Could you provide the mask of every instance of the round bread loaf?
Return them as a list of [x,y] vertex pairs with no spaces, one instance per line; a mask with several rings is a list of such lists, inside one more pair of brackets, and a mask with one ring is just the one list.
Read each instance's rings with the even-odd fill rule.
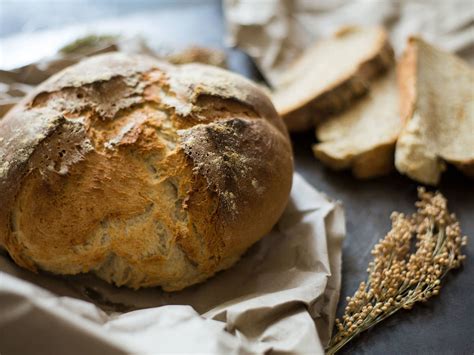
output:
[[33,271],[40,269],[59,274],[94,273],[109,282],[134,288],[158,286],[170,292],[200,282],[235,263],[245,250],[267,233],[278,220],[288,200],[291,185],[293,165],[291,146],[286,129],[269,99],[250,81],[222,69],[196,64],[176,66],[148,57],[115,53],[92,57],[55,75],[41,85],[0,122],[0,245],[5,248],[17,264]]

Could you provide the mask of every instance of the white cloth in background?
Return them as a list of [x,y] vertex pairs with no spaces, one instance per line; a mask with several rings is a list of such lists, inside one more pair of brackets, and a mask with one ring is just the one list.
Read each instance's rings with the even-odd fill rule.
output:
[[396,1],[358,0],[353,1],[337,0],[224,0],[224,12],[228,29],[227,41],[229,45],[236,46],[249,54],[256,62],[263,74],[270,83],[275,83],[278,76],[288,63],[304,50],[308,46],[318,39],[329,36],[342,26],[351,25],[384,25],[390,33],[391,41],[397,55],[403,51],[408,35],[418,34],[428,41],[446,50],[457,53],[474,64],[474,4],[472,0],[425,0],[421,1],[401,0]]

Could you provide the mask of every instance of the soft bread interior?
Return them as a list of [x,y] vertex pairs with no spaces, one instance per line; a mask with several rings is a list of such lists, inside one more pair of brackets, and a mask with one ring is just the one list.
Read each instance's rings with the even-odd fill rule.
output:
[[395,71],[393,70],[374,82],[368,95],[356,102],[351,109],[320,124],[316,130],[316,136],[321,143],[317,144],[313,147],[314,154],[324,163],[335,169],[341,169],[352,168],[355,175],[366,178],[383,174],[393,169],[393,151],[396,140],[401,128],[401,124],[399,112],[399,102]]
[[315,98],[354,76],[357,72],[362,63],[376,56],[382,49],[385,43],[385,32],[379,28],[367,28],[351,27],[340,31],[333,37],[318,42],[312,47],[305,51],[303,55],[294,62],[277,81],[276,90],[273,96],[273,100],[279,113],[283,115],[307,104]]
[[472,171],[474,163],[474,71],[469,65],[453,55],[442,51],[417,38],[411,38],[403,58],[400,63],[399,76],[401,91],[402,108],[404,108],[406,123],[397,142],[395,162],[397,169],[401,172],[418,181],[428,184],[436,185],[439,181],[442,172],[445,168],[445,161],[452,163],[467,172]]

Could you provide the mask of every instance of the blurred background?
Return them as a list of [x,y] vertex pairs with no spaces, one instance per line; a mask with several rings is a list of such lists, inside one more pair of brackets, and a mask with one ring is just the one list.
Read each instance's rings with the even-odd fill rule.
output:
[[[136,0],[132,1],[116,0],[25,0],[18,1],[13,0],[2,0],[0,36],[4,37],[21,32],[34,32],[69,25],[75,25],[82,22],[88,22],[96,20],[101,20],[118,16],[137,14],[141,12],[152,11],[158,9],[163,10],[167,8],[175,8],[178,2],[180,7],[194,6],[197,1],[187,0]],[[201,1],[200,3],[218,4],[220,1]]]
[[[409,34],[420,33],[428,40],[436,40],[442,48],[456,52],[469,61],[474,61],[474,31],[473,27],[474,11],[473,0],[442,1],[438,0],[395,1],[385,0],[259,0],[253,1],[235,0],[74,0],[0,0],[0,69],[14,68],[53,54],[64,45],[82,36],[99,33],[118,34],[129,37],[141,36],[153,50],[167,50],[186,47],[192,44],[213,47],[241,47],[258,60],[264,54],[251,49],[255,44],[265,42],[264,51],[274,51],[274,56],[293,57],[316,39],[330,35],[341,26],[349,24],[361,24],[365,25],[382,24],[390,30],[391,40],[396,52],[400,53]],[[249,30],[253,31],[253,39],[244,36]],[[268,42],[278,45],[269,47]]]
[[20,32],[31,32],[60,27],[66,25],[74,25],[80,23],[117,17],[117,16],[132,15],[140,13],[148,13],[158,10],[162,11],[167,10],[175,10],[179,9],[185,12],[190,7],[194,7],[198,6],[211,8],[220,6],[220,0],[134,0],[132,1],[122,0],[9,0],[2,0],[1,19],[1,26],[0,33],[2,37],[8,35]]
[[0,68],[7,69],[30,63],[44,57],[55,54],[58,49],[78,38],[91,34],[103,33],[123,36],[127,38],[139,37],[145,40],[149,46],[155,50],[168,51],[174,48],[201,44],[212,47],[224,47],[223,39],[224,27],[221,2],[217,0],[194,1],[190,0],[139,0],[135,1],[115,0],[58,0],[52,1],[30,0],[1,0],[0,5],[0,23],[1,49]]

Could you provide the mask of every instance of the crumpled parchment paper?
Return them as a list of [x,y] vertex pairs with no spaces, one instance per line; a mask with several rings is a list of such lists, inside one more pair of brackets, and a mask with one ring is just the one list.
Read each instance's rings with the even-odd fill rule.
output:
[[[135,291],[110,285],[90,275],[56,276],[43,273],[35,274],[17,267],[5,252],[0,251],[0,353],[30,354],[45,353],[82,354],[110,354],[203,353],[234,354],[280,352],[322,354],[324,346],[330,337],[340,290],[341,249],[345,231],[345,219],[341,205],[318,192],[295,173],[290,201],[280,221],[273,231],[250,249],[234,267],[219,274],[203,283],[177,293],[167,293],[158,288]],[[114,41],[77,54],[60,55],[10,71],[0,71],[0,82],[4,89],[0,108],[5,112],[35,85],[59,70],[78,61],[83,56],[113,50],[132,52],[147,52],[141,45],[128,47]]]
[[320,38],[328,37],[344,25],[383,25],[389,32],[392,44],[397,54],[401,54],[405,46],[407,37],[413,34],[420,35],[427,40],[446,50],[454,52],[474,64],[474,6],[472,0],[452,0],[448,1],[434,0],[395,0],[391,1],[343,0],[256,0],[224,0],[223,7],[228,29],[227,41],[229,45],[238,47],[246,52],[254,59],[262,73],[271,85],[277,84],[281,73],[302,51]]

